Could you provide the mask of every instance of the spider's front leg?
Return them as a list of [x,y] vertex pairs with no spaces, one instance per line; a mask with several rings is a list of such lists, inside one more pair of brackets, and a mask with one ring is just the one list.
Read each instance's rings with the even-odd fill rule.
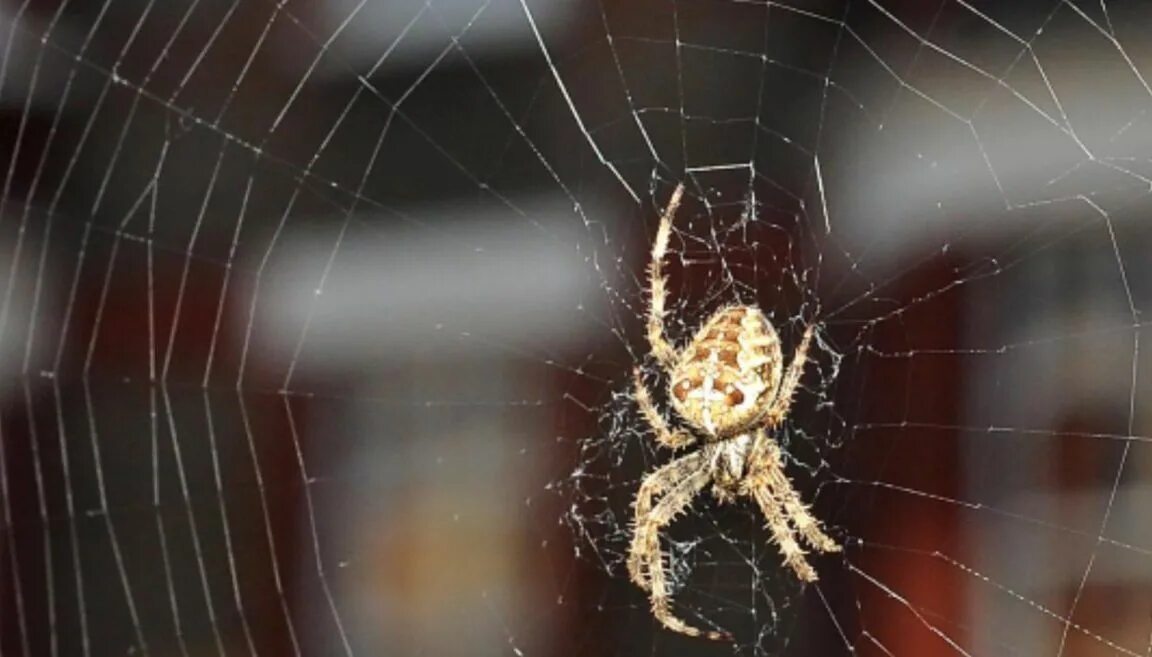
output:
[[638,405],[647,422],[655,433],[657,441],[663,445],[672,449],[679,449],[690,445],[695,441],[695,437],[687,431],[671,429],[651,399],[651,395],[644,383],[639,368],[635,368],[634,373],[635,396]]
[[795,352],[793,359],[780,384],[773,399],[772,405],[765,416],[764,425],[770,427],[774,427],[780,424],[788,414],[806,362],[811,340],[815,329],[815,325],[809,325],[806,329],[802,339]]
[[[671,596],[664,568],[664,557],[659,544],[659,531],[671,522],[711,480],[707,449],[677,460],[656,471],[645,480],[638,495],[635,532],[629,557],[629,568],[633,581],[650,592],[653,616],[669,629],[691,636],[703,636],[715,640],[730,640],[730,636],[722,632],[706,632],[688,624],[673,614],[671,608]],[[651,508],[651,498],[658,491],[668,491],[658,504]]]
[[667,340],[664,334],[664,320],[667,291],[667,280],[663,270],[663,260],[667,249],[670,236],[672,219],[678,209],[684,190],[683,182],[676,187],[662,215],[660,224],[652,248],[649,269],[649,308],[647,320],[647,337],[654,355],[663,366],[670,367],[676,359],[676,350]]

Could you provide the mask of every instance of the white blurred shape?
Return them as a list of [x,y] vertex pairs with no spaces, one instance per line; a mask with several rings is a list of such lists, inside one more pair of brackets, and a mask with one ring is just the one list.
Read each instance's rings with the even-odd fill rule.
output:
[[[591,334],[594,322],[585,303],[592,298],[604,299],[598,288],[604,283],[581,242],[590,234],[577,231],[582,224],[567,198],[540,197],[516,202],[519,213],[503,208],[487,214],[464,204],[419,210],[405,214],[414,223],[402,223],[393,216],[362,216],[355,218],[342,239],[336,237],[340,226],[334,220],[327,234],[307,233],[288,239],[265,278],[259,295],[257,322],[262,343],[273,351],[273,359],[294,358],[304,367],[341,368],[366,366],[369,362],[402,358],[440,359],[487,353],[556,348],[579,343]],[[584,208],[593,217],[600,211]]]
[[[341,32],[333,47],[338,53],[339,65],[330,68],[329,74],[346,76],[349,64],[359,70],[369,70],[383,55],[390,64],[426,63],[458,39],[473,58],[538,51],[538,46],[529,28],[523,7],[518,0],[392,0],[388,2],[364,2],[360,0],[330,0],[321,3],[321,21],[325,33]],[[571,24],[579,5],[575,0],[532,0],[529,5],[533,20],[544,35],[553,34]]]
[[[31,17],[26,3],[14,8],[9,3],[0,3],[0,107],[10,108],[53,109],[58,103],[68,75],[68,68],[78,65],[70,55],[77,41],[78,31],[64,20],[47,23]],[[79,92],[82,96],[87,90],[82,88]]]
[[[54,346],[58,324],[55,305],[56,289],[54,271],[46,269],[40,282],[35,317],[32,311],[38,288],[36,261],[29,253],[36,253],[40,245],[24,242],[19,262],[15,243],[5,240],[0,242],[0,392],[6,392],[18,384],[24,376],[25,360],[31,369],[43,364],[46,352]],[[33,377],[52,377],[53,372],[33,370],[27,373]],[[15,217],[9,216],[8,221],[17,221]]]
[[[825,185],[829,187],[829,223],[837,239],[849,253],[864,255],[863,265],[884,269],[957,241],[984,243],[1009,238],[1018,231],[1057,221],[1079,224],[1097,215],[1086,198],[1106,207],[1110,199],[1145,197],[1152,181],[1152,123],[1146,110],[1147,92],[1125,58],[1098,33],[1082,24],[1083,34],[1062,36],[1061,51],[1046,50],[1037,60],[1043,68],[1043,80],[1030,59],[1003,73],[999,85],[960,66],[977,83],[950,84],[954,61],[921,62],[913,91],[902,92],[875,124],[853,136],[846,158],[821,158]],[[1135,43],[1125,55],[1147,57],[1148,47]],[[1094,58],[1092,68],[1073,65],[1089,56]],[[989,61],[997,42],[988,42]],[[980,52],[978,41],[970,49]]]

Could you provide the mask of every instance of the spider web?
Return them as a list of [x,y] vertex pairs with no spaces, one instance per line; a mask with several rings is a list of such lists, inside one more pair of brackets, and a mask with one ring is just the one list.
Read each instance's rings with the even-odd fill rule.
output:
[[[1152,655],[1151,538],[1144,519],[1149,461],[1142,342],[1150,152],[1147,5],[1115,2],[684,1],[637,3],[496,0],[468,1],[1,2],[0,108],[6,168],[0,204],[0,498],[0,652],[16,655],[598,654]],[[819,329],[792,413],[777,434],[791,479],[845,552],[812,557],[821,580],[804,587],[783,567],[761,517],[746,501],[720,505],[706,490],[664,534],[678,615],[696,626],[733,632],[734,646],[677,636],[660,628],[623,568],[632,529],[631,502],[643,476],[673,456],[655,445],[629,390],[632,368],[640,365],[666,413],[665,382],[644,340],[647,258],[660,210],[677,183],[687,186],[670,247],[668,335],[681,348],[714,310],[730,303],[758,304],[782,335],[788,360],[806,324]]]

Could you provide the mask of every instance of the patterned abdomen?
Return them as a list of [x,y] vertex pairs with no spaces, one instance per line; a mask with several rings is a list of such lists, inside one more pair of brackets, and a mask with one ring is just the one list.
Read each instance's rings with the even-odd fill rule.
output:
[[775,394],[782,375],[782,353],[777,333],[760,310],[749,306],[737,306],[719,310],[706,321],[691,343],[683,352],[673,371],[671,381],[671,399],[674,407],[686,420],[709,434],[722,438],[742,433],[758,420],[768,405],[763,397]]

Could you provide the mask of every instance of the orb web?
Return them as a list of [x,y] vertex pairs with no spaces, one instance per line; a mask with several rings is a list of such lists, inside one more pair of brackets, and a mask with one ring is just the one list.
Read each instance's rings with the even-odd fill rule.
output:
[[[1152,540],[1144,523],[1149,465],[1144,325],[1149,164],[1147,8],[1138,3],[1056,0],[1017,3],[721,0],[636,3],[499,0],[455,1],[0,2],[0,120],[4,190],[0,195],[0,653],[19,655],[382,654],[608,654],[1147,655],[1152,642],[1146,596]],[[776,434],[795,485],[845,551],[813,557],[821,581],[804,587],[784,568],[757,511],[746,503],[720,504],[706,490],[666,533],[677,614],[697,626],[733,632],[733,646],[670,635],[623,572],[637,486],[672,454],[653,443],[630,390],[631,369],[641,366],[667,416],[666,379],[644,342],[648,255],[661,208],[679,183],[688,189],[669,249],[669,337],[681,348],[710,313],[729,303],[757,304],[780,332],[789,361],[805,325],[819,329],[791,414]]]

